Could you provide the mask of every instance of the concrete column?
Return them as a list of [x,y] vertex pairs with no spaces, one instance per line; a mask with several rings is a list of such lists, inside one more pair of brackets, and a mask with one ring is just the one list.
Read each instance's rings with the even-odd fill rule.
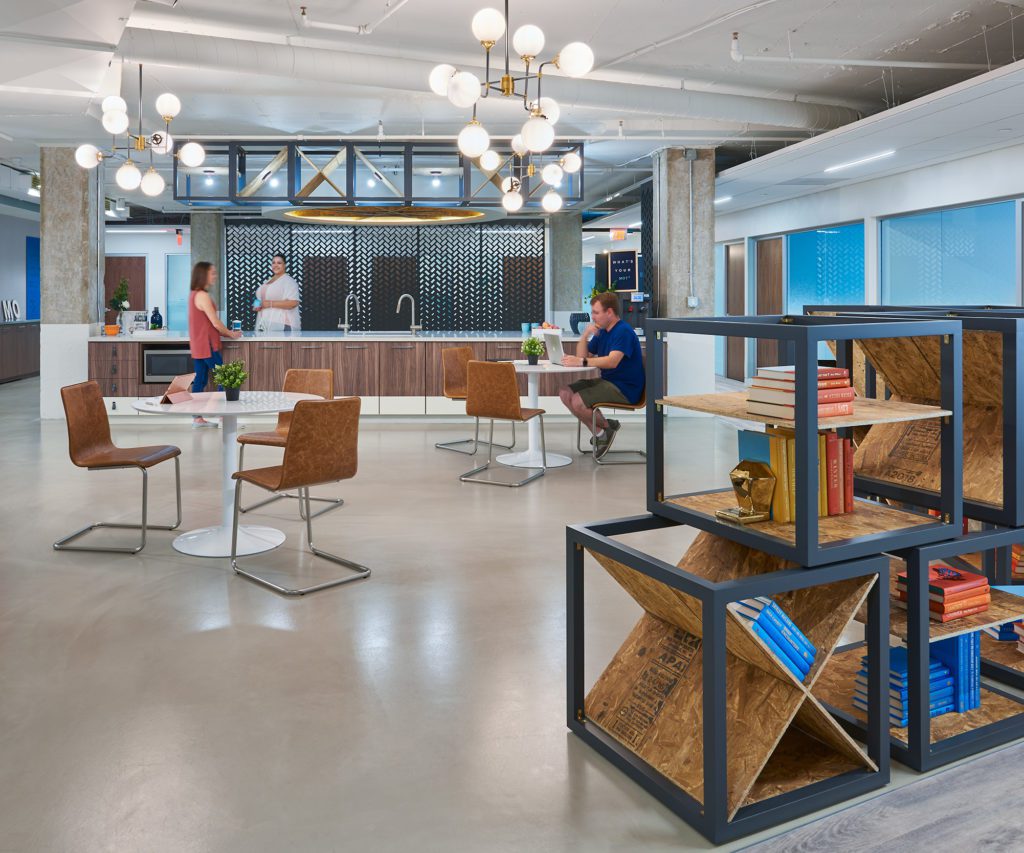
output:
[[203,261],[212,263],[218,267],[219,273],[224,274],[220,268],[223,264],[224,254],[224,215],[220,212],[191,212],[190,217],[190,247],[192,264]]
[[[714,312],[714,219],[715,165],[713,149],[669,149],[658,151],[653,158],[652,230],[653,234],[653,283],[649,286],[654,304],[654,316],[677,318],[711,316]],[[715,391],[715,337],[672,333],[668,338],[667,357],[668,393],[674,395],[709,393]]]
[[553,321],[564,328],[568,325],[568,313],[581,311],[582,275],[582,215],[574,212],[552,214],[548,220],[548,236],[547,253],[549,260],[551,293],[550,310]]
[[87,171],[76,164],[73,148],[43,147],[41,153],[40,262],[41,266],[40,299],[41,328],[40,413],[42,418],[63,418],[59,390],[61,386],[87,380],[88,376],[88,336],[100,332],[99,325],[103,320],[103,294],[101,270],[103,265],[103,213],[100,201],[100,167]]
[[[685,149],[669,148],[657,152],[653,159],[653,270],[654,282],[651,288],[658,316],[667,317],[712,316],[714,308],[714,187],[715,170],[713,149],[689,149],[697,155],[695,160],[688,160]],[[690,305],[692,280],[692,294],[698,299],[695,307]]]

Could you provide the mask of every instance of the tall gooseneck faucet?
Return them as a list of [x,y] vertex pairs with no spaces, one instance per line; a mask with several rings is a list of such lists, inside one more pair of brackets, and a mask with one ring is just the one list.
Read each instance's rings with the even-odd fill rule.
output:
[[357,312],[361,311],[360,304],[356,295],[354,292],[349,292],[346,297],[344,307],[344,323],[338,326],[347,334],[350,330],[349,315],[350,302],[355,301],[355,308]]
[[423,328],[421,326],[416,324],[416,307],[414,298],[410,293],[405,293],[400,296],[396,309],[396,314],[400,313],[403,301],[407,298],[409,299],[411,306],[411,319],[410,332],[414,335]]

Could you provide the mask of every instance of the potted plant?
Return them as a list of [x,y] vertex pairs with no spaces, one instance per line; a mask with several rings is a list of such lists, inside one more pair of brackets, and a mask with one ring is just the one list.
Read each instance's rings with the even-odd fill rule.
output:
[[[129,283],[126,277],[121,277],[108,303],[109,309],[115,313],[116,317],[116,324],[122,331],[124,326],[123,312],[130,309],[130,305],[128,300],[129,290]],[[105,329],[107,335],[111,334],[109,323]]]
[[215,366],[213,372],[213,381],[224,388],[226,400],[231,401],[239,401],[240,387],[248,379],[248,374],[245,369],[244,361],[239,360]]
[[523,340],[521,349],[523,353],[527,355],[527,360],[530,365],[537,365],[539,357],[544,353],[544,345],[541,339],[535,336],[531,336]]

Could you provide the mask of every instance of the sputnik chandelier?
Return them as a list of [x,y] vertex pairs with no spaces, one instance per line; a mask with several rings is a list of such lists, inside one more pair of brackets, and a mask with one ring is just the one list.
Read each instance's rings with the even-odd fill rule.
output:
[[[462,71],[447,63],[437,65],[429,74],[429,86],[434,93],[444,96],[456,107],[473,109],[472,118],[458,134],[458,148],[463,155],[475,160],[482,169],[494,174],[501,168],[501,156],[490,148],[490,136],[477,117],[477,106],[494,92],[504,97],[521,99],[524,110],[529,114],[520,131],[510,141],[515,155],[509,159],[511,174],[502,180],[502,204],[507,212],[517,212],[525,204],[521,191],[523,174],[533,175],[536,168],[533,157],[547,151],[555,140],[555,125],[561,112],[555,100],[540,93],[545,66],[553,66],[572,78],[583,77],[594,67],[593,51],[583,42],[570,42],[551,60],[535,63],[545,44],[544,32],[532,23],[521,26],[512,35],[511,46],[524,65],[523,72],[514,76],[510,64],[509,38],[506,34],[509,2],[505,0],[504,14],[495,8],[483,8],[475,14],[471,23],[471,30],[485,50],[485,81],[468,71]],[[555,189],[560,186],[564,173],[575,173],[582,167],[582,160],[576,152],[568,152],[556,162],[551,162],[541,168],[541,179],[552,187],[542,198],[542,207],[549,212],[560,210],[563,201]],[[491,79],[491,51],[504,35],[504,69],[499,78]]]
[[[102,126],[113,138],[110,150],[106,152],[89,143],[80,145],[75,152],[76,162],[85,169],[95,168],[105,159],[118,157],[118,151],[128,151],[127,157],[115,174],[116,183],[121,189],[129,191],[139,189],[148,196],[159,196],[166,187],[165,179],[154,169],[154,154],[176,156],[184,166],[195,168],[205,161],[205,150],[198,142],[186,142],[174,155],[174,141],[170,133],[170,123],[180,113],[181,103],[177,96],[165,92],[156,99],[155,106],[166,126],[147,137],[142,131],[142,63],[139,67],[139,115],[136,135],[129,131],[130,124],[125,99],[112,94],[102,101]],[[132,157],[133,151],[140,157],[148,150],[150,166],[144,175]],[[117,136],[126,134],[129,145],[117,146]]]

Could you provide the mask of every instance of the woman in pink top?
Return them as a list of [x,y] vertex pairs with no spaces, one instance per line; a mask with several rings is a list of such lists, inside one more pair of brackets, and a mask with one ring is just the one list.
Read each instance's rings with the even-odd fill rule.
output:
[[[192,388],[194,394],[205,390],[210,372],[215,366],[223,363],[220,351],[221,336],[236,339],[241,337],[241,332],[227,329],[219,318],[216,306],[208,292],[209,288],[216,284],[217,275],[215,266],[208,262],[198,262],[193,267],[188,311],[190,350],[195,371],[195,377]],[[216,427],[216,424],[197,416],[193,421],[193,427]]]

